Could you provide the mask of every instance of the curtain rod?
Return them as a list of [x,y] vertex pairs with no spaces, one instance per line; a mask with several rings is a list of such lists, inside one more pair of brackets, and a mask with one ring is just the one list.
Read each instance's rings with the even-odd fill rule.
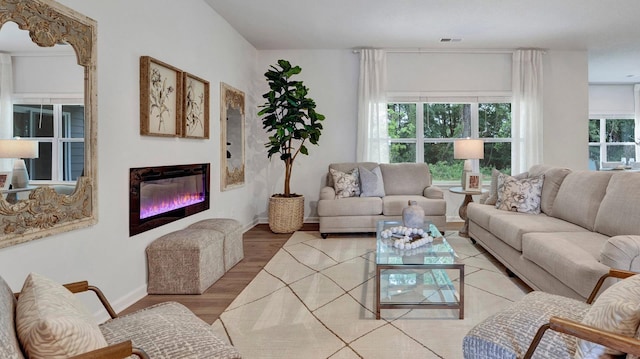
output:
[[[465,53],[480,54],[485,53],[489,54],[496,53],[512,53],[517,49],[439,49],[417,48],[387,48],[389,49],[382,48],[385,52],[390,53]],[[353,49],[353,54],[360,53],[362,49]]]
[[[417,48],[390,48],[388,49],[382,48],[385,52],[390,53],[458,53],[481,54],[498,54],[502,53],[507,54],[511,54],[518,50],[538,50],[542,51],[543,55],[547,53],[547,49],[531,48],[503,49],[439,49]],[[362,48],[359,49],[353,49],[352,51],[355,55],[361,52]]]

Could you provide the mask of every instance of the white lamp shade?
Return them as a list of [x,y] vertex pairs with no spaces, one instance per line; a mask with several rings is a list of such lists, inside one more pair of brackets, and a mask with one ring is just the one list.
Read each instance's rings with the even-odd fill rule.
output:
[[38,158],[38,141],[31,140],[13,139],[0,139],[0,158]]
[[479,139],[460,139],[454,141],[454,159],[484,159],[484,141]]

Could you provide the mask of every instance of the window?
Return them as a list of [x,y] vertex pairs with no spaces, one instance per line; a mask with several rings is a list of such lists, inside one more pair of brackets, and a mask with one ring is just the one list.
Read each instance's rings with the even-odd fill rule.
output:
[[636,160],[636,145],[634,136],[635,132],[635,121],[633,117],[617,116],[619,118],[593,118],[589,120],[589,156],[591,169],[598,169],[603,162],[632,162]]
[[388,104],[390,154],[389,158],[391,163],[424,161],[429,164],[434,181],[448,181],[459,180],[464,161],[453,159],[453,143],[456,138],[482,138],[485,142],[485,158],[480,161],[481,171],[486,179],[490,178],[492,169],[496,168],[505,172],[510,172],[511,162],[511,104],[508,98],[478,99],[474,101],[456,102],[412,102],[396,101]]
[[32,180],[75,181],[82,174],[84,167],[84,105],[77,105],[49,104],[45,105],[35,104],[15,104],[13,108],[13,135],[28,139],[39,140],[39,157],[35,159],[25,159],[27,169]]

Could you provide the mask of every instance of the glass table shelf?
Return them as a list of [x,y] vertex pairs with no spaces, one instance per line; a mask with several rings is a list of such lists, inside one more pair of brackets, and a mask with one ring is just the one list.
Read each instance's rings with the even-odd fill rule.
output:
[[[383,230],[403,225],[398,221],[379,221],[377,225],[376,276],[376,319],[380,319],[380,309],[428,308],[435,309],[459,309],[459,318],[464,319],[464,264],[458,261],[458,257],[446,239],[432,223],[426,223],[424,230],[434,238],[433,242],[413,249],[399,249],[393,246],[395,238],[383,238],[381,234]],[[448,271],[459,273],[458,282],[458,290],[450,277]]]

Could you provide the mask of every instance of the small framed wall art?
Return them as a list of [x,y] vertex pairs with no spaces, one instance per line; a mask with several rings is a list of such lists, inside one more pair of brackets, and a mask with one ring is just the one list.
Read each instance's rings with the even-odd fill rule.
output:
[[191,138],[209,139],[209,82],[205,80],[185,72],[183,80],[184,89],[182,132],[182,137]]
[[465,186],[464,190],[467,191],[476,191],[480,192],[481,191],[482,183],[482,177],[481,173],[471,172],[466,174]]
[[12,171],[3,171],[1,172],[0,173],[0,190],[8,190],[11,184],[12,180]]
[[141,56],[140,61],[140,135],[172,137],[180,136],[182,131],[182,107],[183,75],[182,71],[170,65],[148,56]]

